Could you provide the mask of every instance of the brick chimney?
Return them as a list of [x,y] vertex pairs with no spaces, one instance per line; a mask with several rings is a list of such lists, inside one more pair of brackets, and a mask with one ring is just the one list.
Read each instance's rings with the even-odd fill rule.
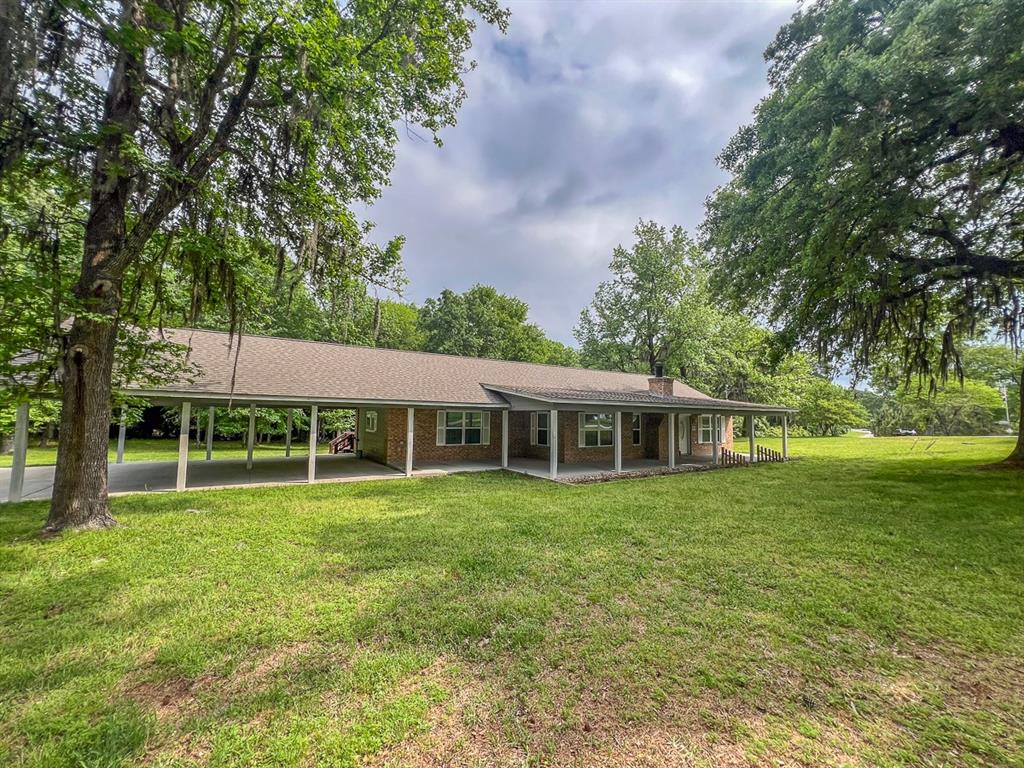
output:
[[664,375],[664,365],[661,363],[656,363],[655,368],[655,376],[648,379],[649,385],[649,391],[655,394],[663,396],[669,396],[673,395],[674,378]]

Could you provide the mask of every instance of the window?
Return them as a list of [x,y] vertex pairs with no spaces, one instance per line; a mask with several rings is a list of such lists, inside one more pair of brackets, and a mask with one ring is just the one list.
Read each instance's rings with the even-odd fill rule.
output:
[[613,415],[606,413],[580,413],[579,418],[579,447],[609,447],[613,445]]
[[638,446],[642,445],[642,418],[641,414],[632,414],[632,443],[634,446]]
[[376,432],[378,427],[378,411],[367,411],[365,417],[365,432]]
[[545,411],[531,413],[531,445],[542,446],[549,446],[549,413]]
[[725,433],[726,419],[721,416],[700,415],[700,428],[699,441],[702,443],[713,443],[712,424],[712,419],[717,420],[718,426],[718,441],[720,444],[725,442]]
[[438,411],[437,424],[437,445],[489,445],[489,434],[490,414],[479,411]]

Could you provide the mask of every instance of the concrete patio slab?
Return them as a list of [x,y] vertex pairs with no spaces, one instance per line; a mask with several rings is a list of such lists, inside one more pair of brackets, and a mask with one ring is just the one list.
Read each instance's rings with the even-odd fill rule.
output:
[[[187,489],[203,489],[305,483],[307,476],[307,455],[287,458],[256,459],[251,469],[247,469],[245,459],[189,461],[187,474]],[[126,493],[170,491],[175,489],[177,463],[173,461],[131,462],[109,465],[109,492],[113,495]],[[317,456],[316,482],[337,482],[404,477],[404,473],[393,468],[348,454],[331,455],[326,454]],[[37,500],[51,498],[55,466],[26,467],[23,500]],[[0,469],[0,501],[7,501],[11,469]]]
[[[207,461],[193,460],[187,464],[187,490],[241,487],[253,487],[307,483],[307,456],[301,455],[288,458],[280,457],[255,460],[250,470],[243,458]],[[111,495],[146,492],[166,492],[175,490],[177,463],[173,461],[131,462],[109,465],[109,491]],[[317,456],[316,483],[404,478],[404,471],[349,454]],[[663,462],[652,459],[623,461],[623,475],[615,474],[608,463],[560,464],[558,480],[567,483],[610,479],[668,471]],[[414,465],[413,476],[420,477],[466,472],[499,471],[502,467],[497,462],[464,460],[453,462],[425,462]],[[51,497],[55,466],[29,466],[25,471],[23,500],[45,500]],[[507,470],[548,480],[549,465],[546,459],[511,458]],[[11,469],[4,468],[0,470],[0,502],[7,502]],[[709,461],[677,464],[676,472],[709,468]]]
[[[610,462],[590,462],[577,464],[559,464],[557,479],[567,483],[586,478],[601,477],[605,479],[612,479],[618,476]],[[512,458],[509,462],[509,470],[536,477],[549,479],[549,464],[547,459],[523,458]],[[623,459],[622,464],[623,474],[635,473],[648,471],[653,472],[668,471],[666,463],[656,459]],[[709,467],[711,462],[697,460],[692,462],[680,463],[676,464],[676,472]]]

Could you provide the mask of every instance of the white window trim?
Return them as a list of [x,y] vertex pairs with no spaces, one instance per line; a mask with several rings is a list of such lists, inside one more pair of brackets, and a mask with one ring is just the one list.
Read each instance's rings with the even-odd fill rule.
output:
[[[478,410],[438,410],[436,425],[436,446],[489,446],[491,412]],[[463,422],[460,428],[462,433],[462,441],[457,443],[448,443],[446,432],[448,428],[446,417],[448,413],[463,413]],[[481,439],[479,443],[465,443],[466,430],[471,428],[466,426],[466,415],[480,413],[480,423]]]
[[378,426],[378,411],[365,411],[365,431],[368,433],[373,433],[377,432]]
[[[726,443],[725,437],[727,418],[721,415],[702,414],[699,419],[698,436],[698,444],[713,444],[713,435],[711,431],[713,428],[713,419],[717,419],[719,430],[719,445]],[[709,439],[705,440],[703,435],[706,427]]]
[[[644,430],[643,425],[643,413],[633,413],[631,420],[631,431],[632,445],[635,447],[643,445],[643,434]],[[633,423],[637,421],[639,422],[639,427],[634,427]],[[639,433],[639,441],[636,440],[638,431]]]
[[[587,449],[602,448],[614,448],[615,430],[614,426],[615,412],[580,412],[578,416],[578,447]],[[585,427],[585,417],[589,415],[592,416],[603,416],[610,417],[613,425],[609,428],[596,427]],[[585,444],[585,432],[594,432],[598,433],[598,444],[590,446]],[[601,445],[600,440],[600,433],[609,431],[612,436],[612,442],[607,445]]]
[[[550,417],[548,412],[544,411],[535,411],[530,413],[530,446],[549,447],[550,443]],[[542,430],[545,434],[546,439],[544,443],[539,443],[539,434]],[[542,415],[548,421],[543,428],[539,424],[539,420]]]

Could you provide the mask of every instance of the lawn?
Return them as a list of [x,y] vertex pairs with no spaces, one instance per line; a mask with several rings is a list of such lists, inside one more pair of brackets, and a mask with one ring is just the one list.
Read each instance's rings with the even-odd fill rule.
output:
[[1011,441],[998,438],[849,439],[791,440],[795,462],[576,487],[495,472],[386,482],[120,497],[112,501],[120,529],[38,539],[46,505],[28,502],[0,509],[0,764],[19,766],[694,765],[1021,766],[1024,756],[1024,475],[978,467],[1008,453]]
[[[126,439],[124,459],[128,462],[139,461],[176,461],[178,452],[178,439]],[[216,441],[213,449],[215,459],[245,459],[247,454],[245,443],[240,440]],[[52,465],[56,463],[56,444],[52,443],[43,449],[34,444],[27,447],[26,466]],[[258,458],[270,458],[276,456],[284,456],[284,441],[254,445],[254,455]],[[205,443],[199,444],[191,441],[189,451],[190,460],[205,459]],[[308,445],[305,439],[293,439],[292,455],[308,455]],[[113,463],[116,458],[116,440],[110,440],[108,448],[108,460]],[[12,465],[12,453],[0,454],[0,468]],[[318,448],[318,452],[327,452],[327,444],[323,443]]]

